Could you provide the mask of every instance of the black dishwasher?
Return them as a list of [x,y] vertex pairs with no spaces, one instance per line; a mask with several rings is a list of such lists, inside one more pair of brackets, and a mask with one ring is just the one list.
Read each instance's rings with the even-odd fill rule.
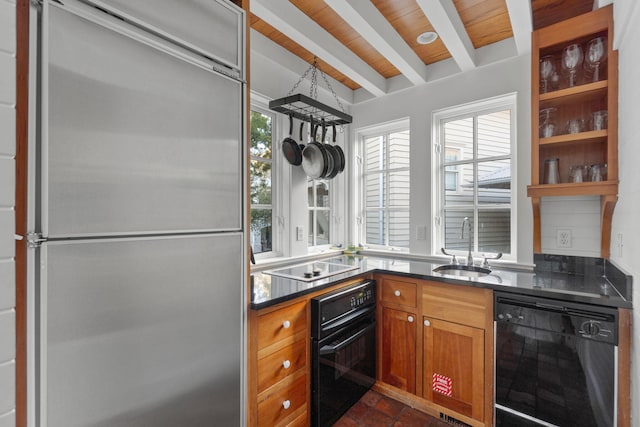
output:
[[515,426],[612,427],[617,424],[617,372],[618,314],[617,309],[529,296],[495,292],[496,352],[496,426],[509,427]]
[[376,380],[376,304],[375,281],[367,280],[358,284],[311,299],[311,341],[312,363],[311,386],[312,398],[311,413],[311,426],[316,427],[331,426],[336,421],[369,390]]

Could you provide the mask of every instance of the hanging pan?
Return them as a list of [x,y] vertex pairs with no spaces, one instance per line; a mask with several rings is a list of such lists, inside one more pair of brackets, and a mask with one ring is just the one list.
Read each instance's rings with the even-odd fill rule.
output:
[[332,138],[333,146],[335,149],[338,155],[338,159],[335,165],[335,167],[338,171],[338,173],[343,172],[345,167],[345,161],[346,163],[345,155],[343,150],[340,146],[336,144],[336,126],[337,125],[333,124],[332,131],[333,131]]
[[318,125],[312,125],[312,131],[311,135],[312,141],[306,145],[302,153],[302,167],[307,176],[313,179],[321,178],[325,176],[327,172],[328,161],[327,158],[328,157],[327,152],[324,146],[316,141],[316,134],[318,129]]
[[[338,151],[335,146],[329,144],[325,144],[325,147],[328,153],[328,157],[330,158],[331,162],[331,168],[327,172],[326,178],[333,179],[339,172],[339,168],[340,156]],[[322,127],[323,126],[322,140],[323,144],[326,136],[326,127],[323,119]]]
[[302,151],[300,147],[297,142],[293,139],[292,135],[293,129],[293,116],[291,113],[289,116],[289,136],[284,139],[282,143],[282,150],[284,155],[287,160],[291,165],[298,166],[302,164]]

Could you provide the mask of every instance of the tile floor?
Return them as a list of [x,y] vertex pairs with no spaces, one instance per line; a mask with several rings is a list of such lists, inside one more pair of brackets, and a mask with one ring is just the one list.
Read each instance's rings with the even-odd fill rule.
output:
[[334,425],[334,427],[451,427],[451,425],[392,399],[370,390],[341,418]]

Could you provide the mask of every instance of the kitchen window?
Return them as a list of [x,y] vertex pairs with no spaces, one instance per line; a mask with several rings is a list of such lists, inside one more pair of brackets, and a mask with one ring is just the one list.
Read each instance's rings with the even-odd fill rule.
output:
[[409,121],[404,121],[364,132],[360,134],[361,148],[362,177],[361,186],[363,213],[359,220],[363,227],[360,236],[363,243],[371,247],[409,249],[410,163],[410,142]]
[[272,180],[273,152],[273,131],[274,115],[268,112],[252,108],[251,114],[250,153],[250,200],[251,204],[250,215],[250,241],[254,253],[258,254],[273,251],[273,184]]
[[469,238],[465,228],[465,239],[461,238],[462,223],[466,216],[472,221],[472,251],[479,253],[503,253],[505,258],[515,259],[515,240],[516,220],[511,208],[514,204],[514,181],[515,117],[516,98],[514,94],[436,112],[433,116],[435,157],[434,202],[435,213],[434,253],[439,253],[440,248],[468,251]]
[[311,247],[330,244],[331,233],[331,214],[330,191],[330,181],[325,179],[315,179],[307,178],[309,223],[308,226],[308,246]]

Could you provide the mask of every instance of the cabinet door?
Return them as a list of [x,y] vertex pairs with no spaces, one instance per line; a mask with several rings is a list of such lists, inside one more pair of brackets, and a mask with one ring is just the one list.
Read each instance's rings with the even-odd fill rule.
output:
[[415,393],[416,385],[416,347],[417,331],[416,314],[383,307],[382,324],[382,335],[381,378],[384,382],[409,392]]
[[423,397],[439,405],[443,406],[466,416],[479,420],[484,420],[484,330],[472,327],[425,317],[423,331],[424,346],[423,357],[424,376],[423,381],[424,386]]

